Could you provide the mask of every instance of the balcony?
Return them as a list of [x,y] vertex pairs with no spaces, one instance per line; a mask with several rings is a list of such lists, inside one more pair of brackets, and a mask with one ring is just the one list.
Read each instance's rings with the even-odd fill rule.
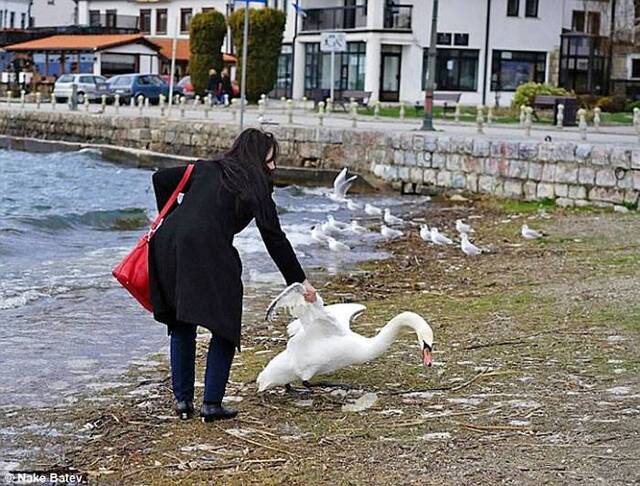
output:
[[347,7],[312,8],[305,10],[306,15],[303,19],[302,31],[332,31],[336,30],[340,31],[345,30],[361,28],[365,28],[367,24],[367,11],[365,6],[349,6]]
[[406,30],[411,31],[412,27],[412,15],[413,5],[409,5],[391,4],[389,3],[385,5],[384,18],[384,29],[393,30]]
[[139,16],[118,15],[114,13],[108,12],[105,15],[97,12],[90,12],[89,23],[90,27],[99,27],[115,29],[134,30],[139,30]]

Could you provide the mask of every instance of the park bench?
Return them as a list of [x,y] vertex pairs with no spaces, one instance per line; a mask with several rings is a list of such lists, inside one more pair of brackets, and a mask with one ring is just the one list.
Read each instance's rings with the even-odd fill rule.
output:
[[561,103],[565,105],[565,126],[570,126],[575,124],[575,120],[577,107],[577,101],[575,97],[567,96],[545,95],[538,95],[534,98],[533,107],[533,115],[536,121],[540,121],[537,110],[554,110],[554,125],[555,123],[555,119],[557,115],[555,111],[558,104]]
[[[447,111],[455,111],[456,106],[460,101],[462,93],[434,93],[434,105],[443,105],[443,112],[446,116]],[[424,110],[424,102],[418,102],[414,105],[417,114]]]
[[371,95],[371,91],[355,90],[344,90],[339,92],[334,93],[335,101],[334,99],[334,104],[342,107],[344,111],[348,111],[349,106],[352,100],[361,106],[367,106]]

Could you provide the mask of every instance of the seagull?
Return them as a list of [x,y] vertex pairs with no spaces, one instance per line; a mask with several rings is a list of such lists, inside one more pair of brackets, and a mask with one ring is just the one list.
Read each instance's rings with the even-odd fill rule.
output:
[[326,243],[327,239],[327,236],[319,225],[314,225],[311,230],[311,237],[314,241],[322,244]]
[[404,224],[404,220],[398,217],[392,215],[389,208],[385,208],[384,213],[384,222],[390,225],[399,225]]
[[390,228],[383,224],[382,226],[381,224],[380,232],[382,236],[386,239],[392,239],[397,238],[403,236],[403,232],[401,231]]
[[461,248],[464,253],[469,256],[476,256],[481,254],[482,250],[469,241],[467,233],[461,233]]
[[382,215],[382,210],[379,208],[375,206],[368,203],[364,205],[364,209],[365,213],[372,216],[377,216]]
[[535,230],[529,228],[527,224],[523,224],[521,230],[521,234],[523,238],[528,239],[537,239],[542,237],[543,235],[542,233]]
[[335,220],[335,219],[332,215],[328,215],[327,221],[321,226],[325,233],[332,234],[338,234],[343,232],[349,229],[350,225],[346,223]]
[[465,234],[474,233],[475,231],[470,225],[465,223],[460,219],[459,219],[457,220],[456,221],[456,230],[457,230],[459,234]]
[[424,241],[431,242],[431,235],[430,230],[427,224],[422,224],[420,228],[420,236]]
[[358,176],[356,175],[347,178],[347,169],[345,166],[341,171],[335,179],[333,185],[333,191],[329,194],[329,198],[335,201],[341,202],[346,199],[346,195],[348,191],[356,180]]
[[362,206],[359,204],[350,199],[346,199],[347,208],[352,211],[356,211],[362,209]]
[[354,220],[350,223],[349,229],[353,232],[359,234],[363,234],[368,232],[367,228],[359,224],[358,221]]
[[351,249],[349,246],[343,243],[338,241],[332,237],[328,236],[327,237],[328,245],[331,250],[337,252],[341,252],[350,251]]
[[430,231],[430,236],[432,243],[436,244],[437,245],[449,245],[453,243],[452,240],[447,237],[443,234],[441,234],[437,228],[433,227],[432,227]]

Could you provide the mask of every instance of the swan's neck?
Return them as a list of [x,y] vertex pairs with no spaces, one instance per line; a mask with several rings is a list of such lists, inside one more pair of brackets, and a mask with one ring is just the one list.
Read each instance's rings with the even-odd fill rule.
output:
[[406,327],[416,329],[414,322],[404,313],[402,313],[390,320],[379,332],[376,336],[368,339],[367,354],[366,361],[372,360],[380,356],[386,352],[391,345],[397,338],[401,328]]

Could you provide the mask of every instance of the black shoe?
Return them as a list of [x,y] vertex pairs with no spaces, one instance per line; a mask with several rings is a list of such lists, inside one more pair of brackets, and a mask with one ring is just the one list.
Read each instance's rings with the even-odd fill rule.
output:
[[194,409],[193,402],[189,401],[178,401],[176,403],[175,410],[177,414],[181,420],[186,420],[192,418],[194,413]]
[[200,414],[203,422],[210,422],[218,420],[232,419],[238,414],[238,410],[227,408],[217,403],[203,403]]

